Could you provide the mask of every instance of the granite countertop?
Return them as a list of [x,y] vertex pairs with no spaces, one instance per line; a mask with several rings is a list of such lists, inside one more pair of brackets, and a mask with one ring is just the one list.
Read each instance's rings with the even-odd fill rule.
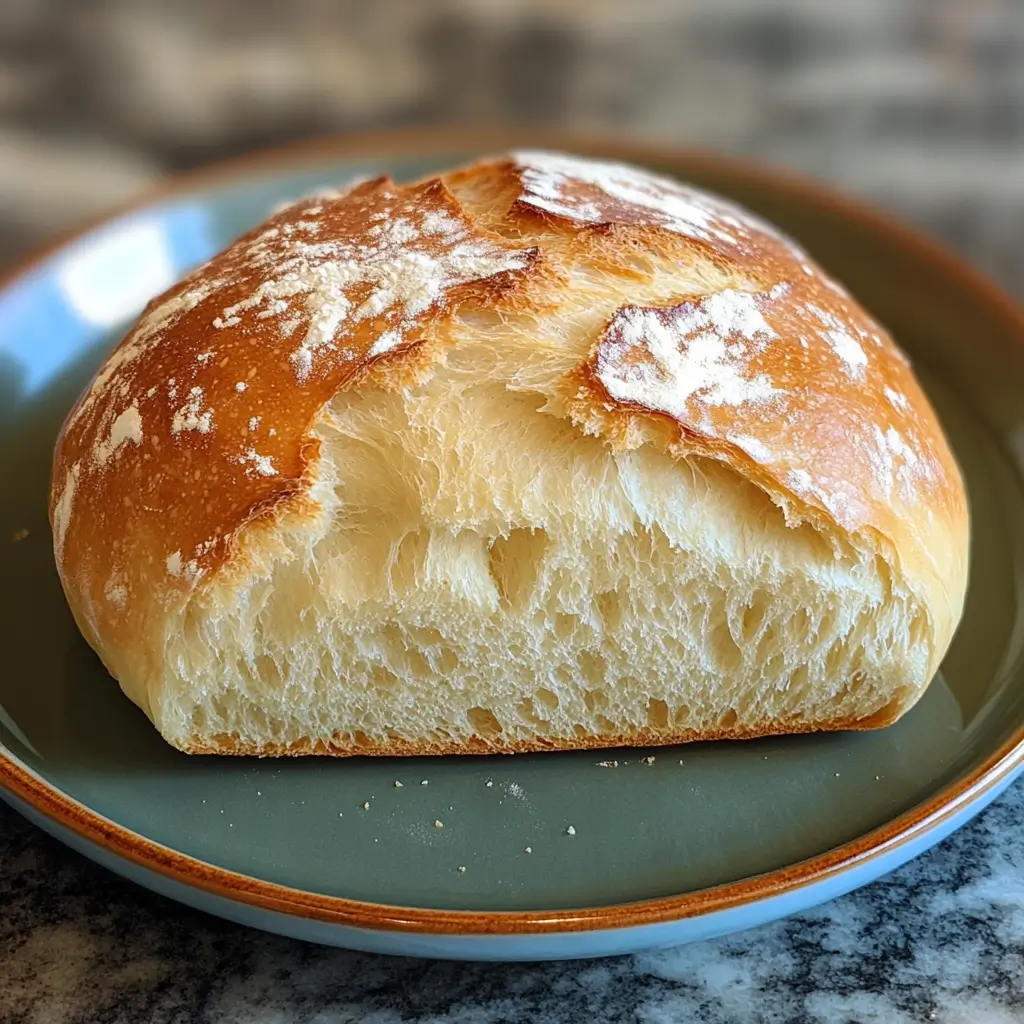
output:
[[[0,5],[0,264],[146,187],[168,172],[290,137],[443,118],[532,120],[695,143],[785,164],[869,198],[942,239],[1016,295],[1024,299],[1024,0],[833,0],[694,0],[679,5],[653,0],[532,0],[525,2],[301,0],[115,0],[70,6],[56,0],[11,0]],[[433,1022],[849,1022],[989,1024],[1024,1020],[1024,783],[1019,783],[961,832],[888,878],[812,912],[737,936],[664,952],[601,961],[536,965],[476,965],[384,958],[306,945],[217,921],[137,888],[69,852],[0,804],[0,1024],[75,1022]]]
[[808,913],[731,937],[660,952],[603,960],[527,965],[471,964],[383,957],[314,946],[253,931],[202,915],[135,887],[63,848],[0,804],[0,1020],[7,1024],[174,1022],[178,1024],[343,1024],[364,1020],[377,1024],[482,1024],[486,1022],[752,1024],[759,1022],[890,1024],[1006,1024],[1024,1017],[1024,786],[1017,785],[969,826],[890,877]]

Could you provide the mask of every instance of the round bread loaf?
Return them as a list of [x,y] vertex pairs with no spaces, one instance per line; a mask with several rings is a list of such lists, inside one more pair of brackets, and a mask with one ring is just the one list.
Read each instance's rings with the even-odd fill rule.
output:
[[925,690],[956,628],[966,587],[968,518],[962,480],[935,416],[899,349],[844,290],[774,227],[720,198],[629,166],[523,151],[404,186],[383,177],[292,203],[151,303],[72,410],[56,447],[51,503],[56,563],[77,624],[114,676],[170,743],[184,751],[259,754],[418,754],[578,748],[882,726],[901,716]]

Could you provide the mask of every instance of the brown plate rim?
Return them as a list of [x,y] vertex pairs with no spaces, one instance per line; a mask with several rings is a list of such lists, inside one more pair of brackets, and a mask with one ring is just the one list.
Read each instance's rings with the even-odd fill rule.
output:
[[[624,904],[550,911],[460,911],[392,906],[323,895],[249,877],[188,856],[146,838],[81,805],[0,748],[0,785],[50,820],[117,857],[195,890],[265,910],[331,924],[373,930],[460,935],[546,934],[627,928],[697,917],[756,903],[838,878],[851,869],[887,855],[920,838],[983,797],[1024,766],[1024,724],[985,760],[918,806],[846,844],[781,869],[702,890]],[[665,166],[680,163],[751,182],[861,221],[889,237],[896,246],[958,278],[960,286],[1004,317],[1024,342],[1024,312],[1002,290],[943,247],[881,213],[797,175],[742,159],[660,142],[512,127],[492,128],[456,125],[409,128],[310,140],[242,156],[174,177],[155,189],[42,247],[0,278],[3,291],[51,255],[109,220],[161,200],[234,178],[334,158],[421,157],[445,151],[484,152],[523,146],[561,149]]]

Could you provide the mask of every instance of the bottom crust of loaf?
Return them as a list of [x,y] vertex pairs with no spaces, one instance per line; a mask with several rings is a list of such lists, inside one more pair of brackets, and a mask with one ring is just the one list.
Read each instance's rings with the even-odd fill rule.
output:
[[264,757],[297,757],[313,755],[341,757],[363,756],[396,757],[451,755],[510,755],[527,753],[641,747],[666,746],[705,741],[758,739],[772,736],[841,731],[862,731],[882,728],[894,723],[908,708],[892,704],[865,718],[846,718],[820,722],[778,721],[706,731],[650,728],[623,733],[553,738],[544,736],[513,742],[504,742],[499,738],[473,737],[466,741],[384,739],[378,740],[368,737],[358,744],[302,739],[290,744],[258,744],[226,735],[207,741],[197,738],[176,745],[184,753]]

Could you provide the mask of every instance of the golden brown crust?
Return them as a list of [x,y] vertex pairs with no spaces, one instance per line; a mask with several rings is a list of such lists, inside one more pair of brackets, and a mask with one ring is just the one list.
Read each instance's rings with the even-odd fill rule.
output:
[[[595,339],[589,357],[564,379],[566,411],[579,426],[622,448],[652,440],[651,424],[661,424],[660,443],[679,456],[695,453],[722,460],[772,495],[795,521],[807,517],[896,564],[932,617],[935,659],[942,654],[959,617],[965,585],[967,513],[962,481],[935,416],[896,345],[796,245],[769,225],[726,201],[636,169],[549,154],[523,153],[494,159],[410,186],[377,178],[335,196],[299,201],[251,232],[150,305],[71,412],[56,446],[50,508],[58,569],[80,628],[133,698],[152,712],[136,680],[160,678],[165,616],[242,557],[238,538],[247,530],[272,530],[286,519],[315,520],[319,443],[310,428],[336,393],[371,383],[396,388],[419,378],[438,355],[449,315],[460,305],[507,312],[556,306],[569,265],[582,259],[621,278],[624,298],[645,253],[685,266],[706,265],[733,283],[727,289],[674,295],[655,306],[624,303]],[[736,736],[645,732],[558,741],[559,749]],[[436,752],[551,749],[540,736],[533,745],[438,746]],[[859,723],[768,724],[764,733],[859,727]],[[382,753],[435,751],[435,746],[389,741],[376,748]],[[227,752],[228,741],[189,748]],[[335,753],[371,752],[354,744]]]
[[792,241],[747,211],[678,183],[626,167],[529,152],[498,164],[514,177],[520,193],[514,205],[573,228],[590,245],[613,246],[621,262],[635,243],[665,249],[678,259],[691,259],[694,247],[734,276],[736,286],[709,294],[684,295],[658,306],[622,305],[596,340],[589,359],[567,381],[568,404],[576,423],[622,447],[650,441],[650,432],[636,432],[637,420],[671,421],[666,446],[681,456],[700,453],[728,463],[784,504],[793,519],[810,518],[833,525],[860,545],[879,550],[899,564],[932,614],[938,664],[959,619],[966,585],[968,513],[962,479],[937,418],[902,353],[885,332]]
[[897,720],[903,709],[892,705],[867,718],[844,718],[812,723],[795,719],[762,723],[755,727],[737,727],[705,730],[643,727],[637,731],[551,738],[540,735],[531,740],[511,742],[477,735],[468,741],[409,741],[392,738],[377,741],[363,736],[358,743],[342,739],[332,742],[302,740],[291,744],[252,744],[231,736],[221,735],[208,742],[196,737],[179,747],[186,753],[267,757],[292,757],[318,755],[335,757],[368,756],[508,755],[539,752],[595,750],[628,747],[661,747],[693,742],[743,740],[826,731],[868,730],[886,726]]
[[50,508],[58,567],[87,636],[104,652],[145,627],[138,610],[156,592],[172,603],[233,559],[239,532],[254,521],[274,522],[286,514],[316,515],[311,493],[319,444],[309,431],[317,414],[334,395],[367,379],[396,388],[413,378],[425,359],[421,353],[453,309],[466,299],[492,303],[538,261],[538,250],[513,245],[474,226],[440,178],[403,188],[383,177],[357,185],[343,196],[311,198],[284,209],[150,304],[137,325],[111,355],[67,419],[56,447]]
[[952,522],[965,513],[959,474],[935,416],[904,358],[891,341],[851,301],[833,292],[819,276],[793,275],[753,293],[733,290],[690,299],[672,306],[623,306],[607,324],[589,359],[577,371],[580,386],[571,400],[580,423],[602,415],[601,431],[626,446],[634,417],[666,416],[677,424],[675,446],[744,465],[750,477],[829,517],[850,533],[869,527],[886,536],[903,534],[902,522],[914,522],[924,507]]
[[740,269],[775,276],[780,268],[808,259],[796,242],[759,217],[719,196],[696,189],[675,180],[623,164],[579,159],[571,156],[537,151],[520,151],[496,163],[514,179],[516,194],[510,213],[514,219],[547,218],[578,231],[607,233],[616,226],[628,229],[617,241],[621,267],[622,244],[642,228],[645,243],[673,247],[683,259],[695,251],[731,270]]

